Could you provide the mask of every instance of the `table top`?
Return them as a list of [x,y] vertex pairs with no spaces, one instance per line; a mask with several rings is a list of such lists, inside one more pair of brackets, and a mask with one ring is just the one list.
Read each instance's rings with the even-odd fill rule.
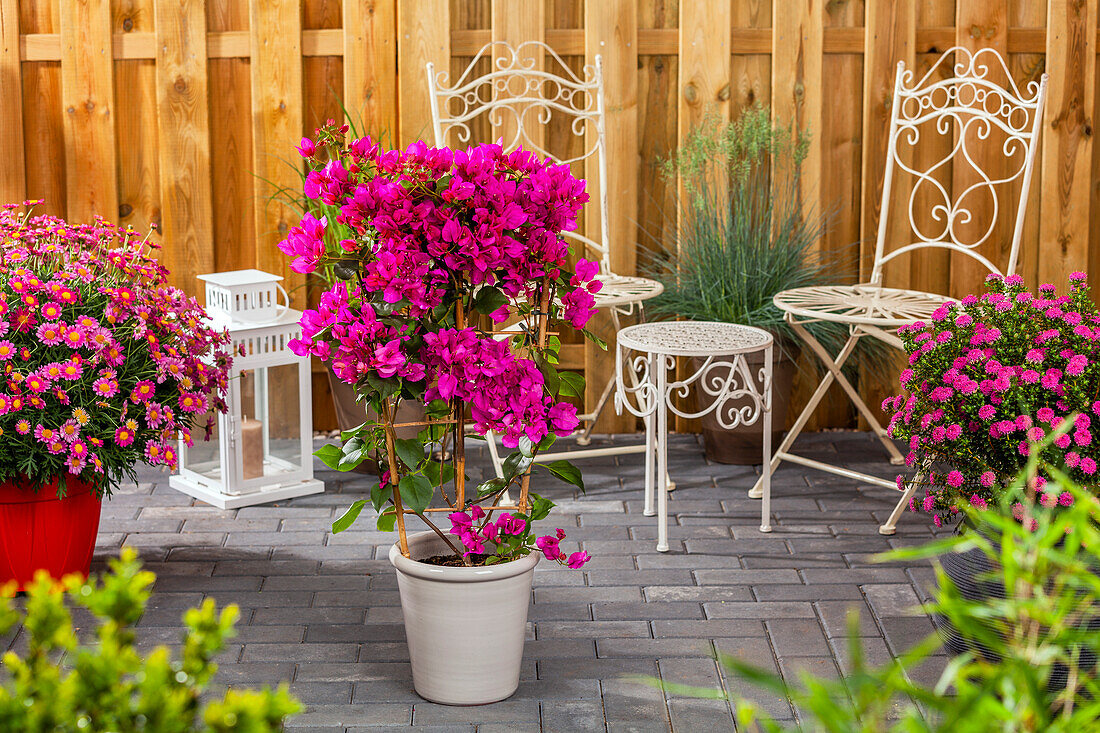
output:
[[667,322],[645,323],[627,327],[617,333],[619,346],[637,351],[675,356],[702,356],[739,354],[761,350],[772,344],[773,338],[769,332],[759,328],[720,322],[671,321]]

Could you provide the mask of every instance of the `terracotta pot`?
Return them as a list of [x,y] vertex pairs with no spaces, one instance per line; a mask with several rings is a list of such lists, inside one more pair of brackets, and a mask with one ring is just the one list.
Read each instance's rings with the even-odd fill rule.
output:
[[101,500],[90,485],[70,478],[64,498],[58,498],[56,481],[34,492],[21,482],[0,482],[0,586],[12,580],[16,581],[18,590],[23,590],[33,579],[35,572],[40,569],[47,570],[51,576],[58,579],[70,573],[88,574],[100,522]]
[[[358,426],[369,419],[373,421],[378,419],[377,414],[358,401],[356,395],[354,386],[340,380],[326,364],[326,372],[340,431],[349,430]],[[425,414],[422,407],[404,401],[397,410],[396,423],[417,422],[425,419]],[[353,471],[357,473],[378,475],[378,464],[376,459],[367,459]],[[416,427],[406,427],[395,430],[397,437],[401,439],[415,438],[420,430]]]
[[[751,425],[740,425],[733,429],[726,429],[721,426],[713,412],[701,418],[706,458],[712,461],[725,464],[756,465],[762,463],[763,433],[762,419]],[[796,369],[797,349],[788,348],[784,351],[777,345],[773,352],[773,380],[772,447],[774,451],[783,435]],[[764,363],[764,355],[761,351],[745,355],[751,373],[758,374]],[[692,368],[697,369],[702,366],[704,358],[692,358]],[[692,391],[696,402],[696,410],[701,409],[699,403],[700,397],[697,389]],[[747,398],[741,401],[733,401],[732,405],[750,404]],[[721,356],[715,360],[721,362]]]
[[418,562],[416,559],[451,553],[443,541],[431,530],[409,536],[410,559],[402,556],[396,543],[389,551],[389,560],[396,568],[415,689],[421,697],[436,703],[454,705],[478,705],[500,701],[512,695],[518,687],[534,568],[542,555],[536,552],[512,562],[480,567],[444,567]]

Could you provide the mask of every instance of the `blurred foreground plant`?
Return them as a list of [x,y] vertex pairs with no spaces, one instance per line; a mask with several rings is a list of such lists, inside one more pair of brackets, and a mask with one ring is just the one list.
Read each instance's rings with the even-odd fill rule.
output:
[[[144,658],[135,648],[135,633],[132,628],[144,612],[155,574],[141,570],[135,552],[127,547],[100,580],[86,582],[74,574],[57,583],[41,572],[27,592],[24,627],[27,643],[24,656],[12,650],[3,655],[0,671],[0,731],[35,733],[50,731],[90,731],[178,733],[195,731],[257,733],[281,730],[284,719],[302,708],[282,684],[276,691],[229,690],[220,701],[201,704],[200,696],[207,692],[218,667],[212,660],[233,632],[239,610],[233,604],[218,612],[212,599],[184,614],[186,632],[179,660],[161,645]],[[65,598],[89,610],[99,621],[95,645],[80,645]],[[0,594],[0,635],[8,633],[21,618],[12,601],[13,583]]]
[[[975,733],[998,731],[1074,732],[1100,730],[1100,684],[1095,658],[1100,646],[1100,579],[1097,575],[1100,540],[1100,501],[1051,465],[1042,470],[1051,479],[1039,492],[1032,489],[1044,443],[1033,447],[1029,464],[1002,498],[1001,511],[965,510],[978,530],[885,555],[884,560],[912,560],[980,548],[998,569],[988,580],[1004,585],[1007,599],[966,599],[937,563],[938,589],[924,611],[944,617],[959,633],[986,650],[986,654],[964,654],[950,660],[937,683],[931,688],[914,683],[906,673],[940,648],[940,640],[933,635],[888,666],[867,668],[854,615],[850,618],[849,671],[839,681],[804,675],[791,686],[778,676],[725,655],[719,660],[734,676],[790,699],[801,713],[802,727],[777,722],[749,701],[731,699],[741,730],[881,731]],[[674,685],[645,679],[673,694],[710,698],[724,697],[722,690]],[[1067,508],[1049,500],[1069,491],[1076,500]],[[1020,501],[1028,508],[1023,521],[1013,516],[1012,506]],[[1065,429],[1046,438],[1051,442]]]

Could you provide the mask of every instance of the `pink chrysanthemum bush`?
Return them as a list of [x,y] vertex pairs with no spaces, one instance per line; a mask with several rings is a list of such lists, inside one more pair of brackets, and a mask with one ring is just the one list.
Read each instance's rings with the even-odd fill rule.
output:
[[[943,305],[933,313],[931,323],[917,323],[898,331],[910,358],[899,380],[906,391],[884,401],[883,408],[892,414],[888,428],[892,436],[909,441],[906,461],[922,484],[910,508],[932,513],[937,525],[956,517],[963,503],[982,509],[998,505],[998,497],[1026,465],[1032,447],[1069,419],[1073,424],[1043,450],[1039,464],[1057,466],[1082,485],[1096,487],[1100,482],[1097,472],[1100,459],[1100,403],[1100,313],[1090,298],[1084,273],[1073,273],[1068,294],[1058,295],[1053,285],[1041,285],[1037,295],[1027,291],[1020,276],[989,276],[985,293]],[[1069,503],[1072,498],[1067,494],[1057,497],[1047,496],[1043,501]]]
[[[383,149],[368,138],[346,141],[346,128],[328,124],[298,147],[309,168],[304,181],[306,213],[280,245],[296,272],[320,274],[329,287],[302,317],[303,338],[290,344],[295,353],[321,358],[381,417],[343,435],[342,446],[326,446],[317,455],[331,467],[348,471],[374,452],[383,456],[383,479],[371,498],[383,528],[402,527],[405,510],[428,522],[426,511],[438,495],[451,504],[452,533],[438,532],[467,563],[487,556],[508,559],[534,550],[529,522],[544,517],[553,504],[526,492],[534,454],[578,428],[577,410],[568,398],[583,395],[583,378],[556,369],[560,329],[583,329],[594,310],[598,265],[583,259],[570,268],[570,250],[561,233],[575,229],[578,212],[587,199],[584,182],[571,176],[568,166],[554,165],[522,149],[508,154],[495,144],[462,149],[430,148],[420,141],[404,151]],[[466,491],[464,471],[432,457],[453,448],[460,467],[464,428],[469,423],[477,436],[493,430],[513,452],[505,463],[507,475]],[[397,439],[393,419],[403,401],[424,405],[428,416],[417,439]],[[519,485],[524,513],[510,512],[504,527],[497,506],[508,487]],[[552,473],[583,488],[578,470],[563,461],[546,465]],[[366,503],[360,501],[334,526],[338,531],[350,525]]]
[[212,407],[223,411],[230,359],[228,334],[204,327],[204,311],[194,299],[167,283],[167,272],[153,256],[154,245],[134,232],[98,221],[93,225],[76,225],[9,204],[0,211],[0,416],[0,481],[27,479],[35,489],[58,478],[58,493],[64,492],[68,477],[88,483],[100,494],[107,494],[124,479],[135,481],[134,465],[141,460],[170,469],[177,465],[176,445],[179,436],[190,442],[196,420]]

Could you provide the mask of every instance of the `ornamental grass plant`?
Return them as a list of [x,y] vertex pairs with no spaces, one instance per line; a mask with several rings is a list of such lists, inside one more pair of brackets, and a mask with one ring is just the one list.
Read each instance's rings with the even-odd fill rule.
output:
[[[578,427],[576,407],[566,398],[583,395],[583,378],[557,369],[560,328],[582,329],[594,311],[597,264],[581,259],[569,269],[570,252],[561,232],[575,229],[577,213],[589,197],[567,166],[553,165],[522,149],[506,154],[495,144],[460,150],[431,148],[419,141],[403,151],[383,149],[368,137],[347,141],[345,128],[331,123],[298,146],[309,170],[304,181],[304,195],[329,207],[332,217],[306,213],[280,245],[297,273],[329,272],[334,282],[302,317],[303,336],[289,345],[298,354],[315,356],[329,365],[379,417],[342,434],[342,445],[324,446],[317,455],[335,470],[351,470],[375,450],[383,457],[381,480],[370,497],[382,529],[398,528],[401,551],[408,556],[405,516],[413,514],[436,532],[464,565],[497,563],[540,549],[547,558],[579,566],[586,556],[565,557],[558,547],[559,533],[535,539],[530,524],[545,517],[553,503],[528,492],[533,456]],[[476,436],[495,431],[512,453],[504,462],[505,475],[467,489],[463,449],[468,425]],[[427,415],[416,438],[397,438],[395,416],[403,401],[424,406]],[[583,489],[579,471],[565,460],[543,465],[553,474]],[[451,528],[445,533],[429,516],[438,497],[447,503]],[[347,528],[367,504],[361,499],[333,525],[336,532]],[[520,496],[514,506],[501,501],[513,486]],[[332,225],[345,234],[336,242],[329,232]],[[453,463],[435,458],[449,452]]]
[[33,215],[28,201],[26,208],[8,204],[0,213],[0,421],[0,481],[22,482],[36,489],[58,478],[58,494],[64,494],[68,478],[88,483],[98,494],[109,494],[122,480],[137,481],[133,465],[141,461],[171,469],[177,465],[177,436],[192,442],[197,418],[212,408],[223,410],[230,358],[228,334],[204,326],[205,312],[195,300],[167,282],[167,271],[155,258],[156,245],[130,229],[113,226],[99,220],[90,225],[75,225],[51,216]]
[[[771,299],[783,290],[843,282],[848,275],[841,258],[817,246],[831,226],[828,212],[805,212],[799,197],[801,168],[810,141],[807,133],[795,134],[791,127],[772,123],[769,110],[759,104],[744,111],[739,118],[729,123],[710,113],[690,132],[674,156],[662,163],[660,173],[681,191],[676,200],[675,212],[661,232],[649,233],[657,248],[643,259],[643,270],[664,285],[664,293],[646,303],[647,310],[654,315],[694,320],[726,322],[762,328],[777,336],[781,348],[790,349],[799,339]],[[832,353],[837,353],[849,335],[845,325],[820,321],[805,326]]]
[[[899,380],[906,391],[885,400],[882,407],[891,414],[889,429],[894,437],[908,441],[907,464],[915,469],[920,491],[912,503],[912,509],[932,513],[936,524],[958,520],[965,505],[979,509],[1001,506],[1001,497],[1032,456],[1033,446],[1069,421],[1071,425],[1053,441],[1042,443],[1041,465],[1064,471],[1074,482],[1095,492],[1100,480],[1097,475],[1100,447],[1092,432],[1100,423],[1100,313],[1091,298],[1084,273],[1073,273],[1068,294],[1058,295],[1053,285],[1041,285],[1037,294],[1027,291],[1020,276],[989,276],[984,294],[971,295],[936,309],[929,323],[920,322],[899,331],[910,359]],[[1043,494],[1044,500],[1065,505],[1074,501],[1071,492],[1056,497]],[[1034,478],[1040,488],[1050,478],[1044,467]],[[1021,516],[1021,506],[1012,510]]]

